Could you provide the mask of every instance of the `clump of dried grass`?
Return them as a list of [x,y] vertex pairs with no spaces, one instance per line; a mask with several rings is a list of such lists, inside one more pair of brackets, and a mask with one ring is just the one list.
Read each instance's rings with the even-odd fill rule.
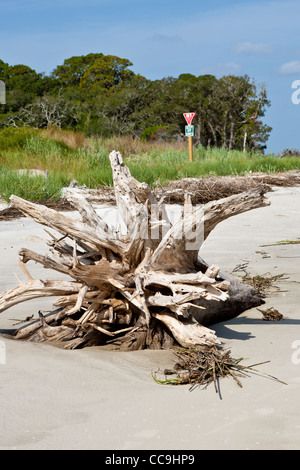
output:
[[232,377],[238,386],[242,388],[242,384],[240,378],[249,376],[250,373],[261,374],[286,385],[285,383],[273,376],[260,371],[254,368],[271,361],[267,361],[247,366],[241,364],[242,358],[234,359],[231,355],[231,351],[219,349],[215,346],[211,347],[206,346],[204,347],[197,347],[192,349],[176,348],[175,353],[177,360],[173,369],[165,369],[162,373],[165,378],[158,378],[159,373],[161,376],[161,371],[154,372],[153,377],[157,383],[165,385],[190,385],[190,392],[196,388],[202,386],[206,387],[209,383],[214,383],[215,391],[220,394],[219,379],[227,376]]
[[255,288],[260,295],[263,295],[267,293],[267,291],[274,287],[278,289],[278,287],[274,285],[274,282],[286,279],[284,274],[272,275],[268,275],[268,273],[261,275],[250,276],[247,272],[246,275],[243,277],[243,281]]
[[185,195],[190,195],[193,204],[203,204],[211,201],[216,200],[240,193],[256,187],[262,183],[248,177],[226,176],[222,177],[208,176],[210,177],[196,178],[184,178],[180,180],[171,182],[164,187],[156,188],[155,192],[164,196],[165,201],[169,203],[183,203]]
[[114,150],[118,150],[122,155],[124,159],[129,158],[134,162],[135,158],[139,161],[143,156],[147,155],[148,159],[153,152],[157,155],[161,155],[166,151],[171,150],[175,152],[182,152],[186,151],[186,144],[184,141],[180,142],[157,141],[151,142],[139,139],[139,138],[133,135],[120,135],[122,136],[104,137],[93,137],[89,139],[90,143],[104,148],[108,154]]
[[55,126],[50,127],[42,130],[41,133],[44,137],[56,140],[57,141],[63,143],[69,147],[76,150],[79,149],[83,149],[87,144],[87,140],[85,136],[82,132],[69,130],[64,130],[60,129]]
[[202,204],[243,192],[261,185],[265,185],[269,191],[272,191],[271,186],[275,186],[290,187],[300,185],[300,175],[299,171],[290,171],[290,172],[270,174],[255,174],[228,176],[211,176],[196,178],[183,178],[179,180],[169,182],[167,185],[155,188],[155,192],[159,195],[164,197],[165,202],[170,203],[183,203],[185,195],[190,195],[193,204]]
[[262,310],[257,308],[257,310],[261,312],[263,316],[263,320],[266,321],[279,321],[283,319],[283,315],[276,309],[272,308],[268,308],[267,310]]

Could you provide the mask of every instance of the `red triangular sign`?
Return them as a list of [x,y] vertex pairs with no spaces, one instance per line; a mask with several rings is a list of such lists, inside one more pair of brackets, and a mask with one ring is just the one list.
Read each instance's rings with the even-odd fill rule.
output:
[[188,125],[191,125],[191,123],[196,114],[197,113],[185,113],[183,114]]

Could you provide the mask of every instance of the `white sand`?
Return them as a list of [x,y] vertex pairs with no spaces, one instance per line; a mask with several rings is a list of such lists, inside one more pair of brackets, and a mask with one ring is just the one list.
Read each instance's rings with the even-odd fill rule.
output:
[[[233,357],[244,357],[244,365],[271,360],[257,369],[273,375],[289,384],[285,385],[256,374],[242,380],[243,388],[239,388],[231,378],[220,380],[221,397],[216,393],[212,384],[205,390],[200,389],[190,392],[188,386],[171,387],[158,385],[151,377],[151,371],[172,365],[174,357],[170,351],[146,351],[127,353],[114,352],[96,348],[68,351],[50,345],[15,341],[0,336],[5,345],[6,364],[0,364],[0,449],[158,449],[300,449],[300,352],[292,348],[297,340],[300,351],[300,245],[272,246],[260,246],[286,239],[295,240],[300,237],[300,188],[281,188],[268,195],[272,202],[270,207],[254,210],[223,222],[213,231],[201,250],[201,256],[210,263],[217,263],[223,272],[230,273],[239,263],[247,262],[250,275],[271,273],[272,275],[285,273],[289,280],[277,282],[281,290],[271,295],[263,308],[274,307],[284,315],[285,319],[279,322],[265,322],[257,309],[249,310],[237,318],[213,327],[227,348],[231,348]],[[15,221],[0,222],[0,292],[17,285],[14,273],[23,276],[18,265],[18,251],[22,246],[41,253],[45,246],[42,240],[48,238],[41,226],[23,218]],[[10,329],[16,320],[49,308],[53,299],[41,299],[18,305],[0,314],[0,330]],[[53,273],[29,262],[30,272],[36,277],[53,278]],[[269,257],[265,256],[257,251],[266,251]]]

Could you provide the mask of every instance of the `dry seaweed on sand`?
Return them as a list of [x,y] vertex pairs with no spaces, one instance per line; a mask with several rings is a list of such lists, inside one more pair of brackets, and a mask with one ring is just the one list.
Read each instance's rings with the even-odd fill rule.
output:
[[269,246],[274,246],[291,245],[295,245],[300,244],[300,239],[296,239],[298,240],[285,240],[279,241],[275,243],[262,245],[260,245],[264,247]]
[[[198,387],[205,386],[214,382],[215,392],[220,393],[219,382],[219,378],[227,376],[232,377],[238,386],[242,388],[242,384],[240,378],[248,376],[250,373],[261,374],[286,385],[287,384],[273,376],[257,370],[254,367],[270,362],[271,361],[267,361],[247,366],[241,364],[242,358],[232,358],[230,350],[223,350],[215,346],[201,346],[187,349],[183,348],[176,348],[174,352],[177,359],[173,369],[166,369],[162,372],[157,370],[153,375],[154,380],[159,384],[166,385],[190,385],[190,392]],[[164,378],[158,379],[158,373],[163,374]]]
[[262,310],[258,308],[256,309],[259,311],[263,314],[263,320],[266,321],[279,321],[283,319],[283,315],[276,309],[272,308],[268,308],[267,310]]
[[272,275],[268,275],[268,273],[261,275],[250,276],[247,272],[246,274],[243,278],[243,281],[255,288],[259,294],[265,294],[267,290],[268,290],[273,287],[279,288],[276,286],[274,286],[274,282],[286,279],[284,274]]
[[[204,177],[184,178],[178,180],[170,181],[166,186],[157,186],[154,191],[158,197],[163,197],[164,202],[172,204],[176,203],[180,204],[184,203],[184,199],[186,195],[189,195],[193,204],[204,204],[211,201],[221,199],[254,188],[259,184],[264,184],[264,182],[258,182],[249,177],[235,176],[208,176]],[[269,192],[273,189],[267,185],[265,185]]]
[[293,171],[270,173],[253,173],[245,175],[236,175],[218,176],[212,175],[200,177],[188,177],[178,180],[170,181],[167,185],[154,188],[157,196],[163,197],[165,202],[172,203],[183,203],[185,195],[189,194],[193,204],[204,204],[210,201],[215,200],[237,194],[261,184],[269,187],[268,191],[273,191],[272,186],[279,187],[290,187],[299,185],[300,179],[300,175],[298,170],[291,170]]

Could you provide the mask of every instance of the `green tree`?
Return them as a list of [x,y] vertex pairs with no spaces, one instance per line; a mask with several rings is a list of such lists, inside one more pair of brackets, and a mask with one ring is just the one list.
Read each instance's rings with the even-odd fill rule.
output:
[[137,111],[143,106],[143,100],[144,92],[149,81],[139,75],[135,75],[131,80],[124,82],[117,87],[113,93],[109,93],[103,88],[99,88],[92,98],[88,105],[89,113],[86,123],[85,131],[89,134],[96,132],[104,136],[131,134],[138,135],[139,131],[136,115]]
[[55,87],[55,82],[49,77],[42,73],[38,73],[28,66],[20,64],[12,66],[8,66],[1,61],[0,66],[1,79],[5,81],[7,94],[7,102],[6,111],[14,112],[32,102],[38,97],[44,96],[43,94],[51,92]]
[[10,64],[6,63],[0,59],[0,78],[1,80],[5,80],[6,76],[6,72],[9,66],[9,65]]
[[127,68],[133,65],[128,59],[124,59],[111,55],[103,56],[95,61],[87,70],[83,76],[80,83],[81,87],[90,87],[98,89],[101,88],[111,91],[115,90],[117,86],[129,81],[133,78],[134,74],[135,73]]
[[195,129],[194,143],[206,146],[225,147],[229,149],[256,149],[263,150],[272,128],[262,122],[266,107],[270,105],[264,87],[259,88],[246,76],[225,76],[219,79],[211,75],[196,76],[189,73],[182,73],[178,78],[170,77],[152,81],[134,73],[130,68],[133,64],[129,60],[112,55],[105,55],[101,53],[92,53],[85,55],[72,57],[65,60],[63,64],[56,67],[49,77],[39,73],[25,65],[11,66],[0,59],[0,80],[4,80],[6,85],[6,105],[1,106],[1,125],[31,125],[35,127],[44,127],[53,124],[63,127],[74,127],[90,135],[95,134],[104,136],[126,134],[148,137],[158,133],[165,139],[185,139],[184,132],[185,121],[182,115],[186,112],[195,112],[196,116],[193,122]]
[[235,148],[239,149],[243,148],[264,150],[264,145],[260,146],[260,142],[264,143],[267,136],[271,129],[263,125],[260,119],[264,114],[266,107],[270,105],[264,87],[258,90],[254,82],[250,82],[250,78],[246,75],[241,77],[231,76],[222,77],[219,81],[219,86],[216,93],[216,100],[218,103],[220,119],[219,125],[216,129],[222,146],[226,147],[230,150]]
[[75,87],[80,85],[83,77],[86,73],[89,68],[94,64],[96,60],[101,59],[104,55],[101,53],[90,53],[90,54],[79,56],[74,56],[65,60],[63,64],[56,67],[52,73],[52,77],[58,80],[62,86]]

